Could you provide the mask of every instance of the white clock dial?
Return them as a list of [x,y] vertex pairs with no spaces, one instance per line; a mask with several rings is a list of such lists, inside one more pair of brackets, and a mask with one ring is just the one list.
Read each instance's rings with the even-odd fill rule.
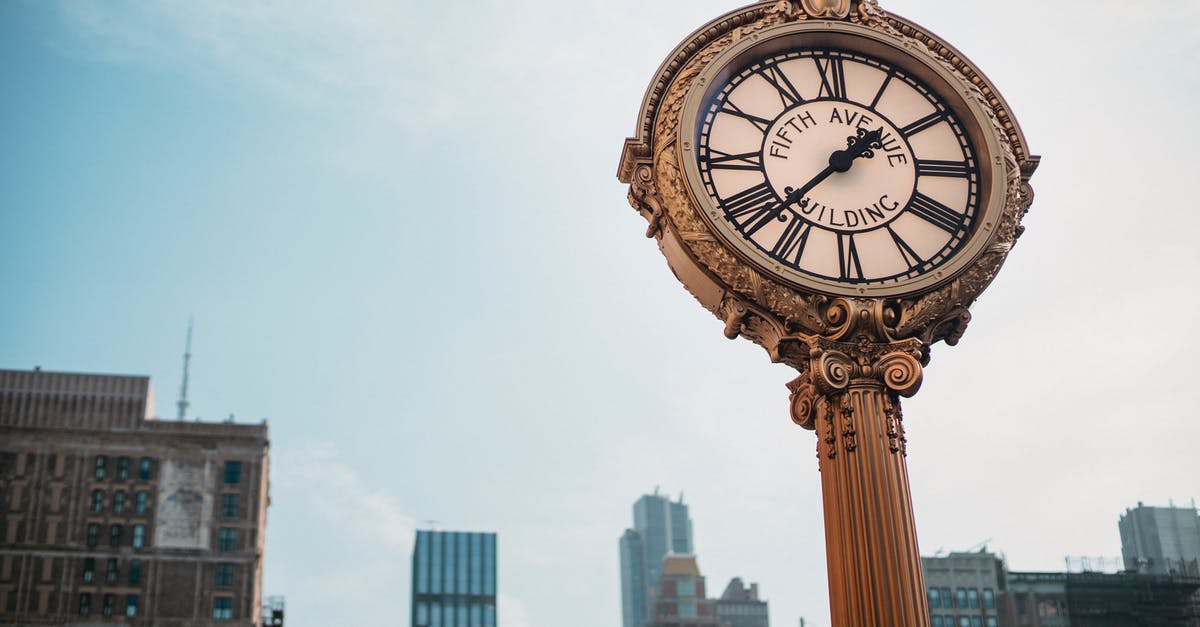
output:
[[768,264],[839,285],[873,286],[902,283],[936,271],[962,248],[976,227],[980,201],[980,170],[974,147],[957,115],[935,92],[899,67],[860,53],[836,49],[807,47],[770,53],[737,68],[713,88],[697,118],[695,158],[699,176],[721,231]]

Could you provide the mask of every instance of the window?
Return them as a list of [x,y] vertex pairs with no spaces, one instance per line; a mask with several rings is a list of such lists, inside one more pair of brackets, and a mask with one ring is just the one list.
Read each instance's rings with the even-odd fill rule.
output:
[[950,588],[944,587],[941,590],[942,607],[948,609],[953,607],[953,599]]
[[91,609],[91,593],[80,593],[78,614],[81,616],[89,616]]
[[115,548],[120,546],[121,539],[123,532],[123,525],[115,524],[110,526],[109,533],[109,542],[111,547]]
[[50,474],[55,474],[57,465],[57,458],[56,454],[49,454],[46,459],[46,463],[47,469]]
[[142,548],[145,543],[145,525],[141,524],[136,524],[133,528],[132,547],[137,548]]
[[234,564],[230,563],[218,563],[216,568],[215,585],[218,587],[232,587],[234,583]]
[[136,492],[135,501],[135,514],[147,514],[149,493],[145,491]]
[[87,530],[87,536],[86,543],[89,548],[98,546],[98,538],[100,531],[100,524],[93,523],[88,525]]
[[225,621],[232,620],[233,616],[232,603],[233,605],[233,599],[229,597],[216,597],[213,601],[213,619]]
[[959,627],[971,627],[970,622],[970,618],[965,616],[960,616],[958,620]]
[[100,513],[103,511],[105,494],[103,490],[94,490],[91,495],[91,513]]
[[95,479],[101,480],[105,478],[106,474],[107,457],[103,456],[98,456],[95,458],[94,475]]
[[992,589],[988,588],[984,589],[982,594],[984,607],[987,609],[995,609],[995,604],[994,593]]
[[237,530],[230,528],[221,528],[219,531],[219,535],[218,550],[224,552],[235,551],[237,548]]
[[125,616],[128,617],[137,617],[138,596],[136,595],[126,595]]
[[85,558],[84,560],[82,574],[82,581],[85,583],[90,583],[94,581],[95,558]]
[[232,485],[239,484],[241,480],[242,465],[240,461],[226,461],[224,467],[224,483]]
[[130,459],[127,457],[121,457],[117,459],[116,479],[119,481],[124,481],[128,480],[129,476]]
[[978,616],[971,617],[971,627],[983,627],[982,618]]
[[940,616],[932,616],[932,627],[945,627],[943,622],[943,618]]
[[102,614],[106,617],[112,617],[114,612],[115,598],[113,594],[104,594],[103,599]]
[[[941,608],[939,591],[935,586],[928,589],[928,601],[931,609]],[[940,617],[936,619],[940,623]]]
[[968,604],[971,609],[977,609],[980,607],[979,602],[979,594],[977,589],[970,589],[967,591],[968,599]]
[[128,578],[128,583],[131,585],[138,585],[140,582],[141,565],[139,560],[135,559],[130,562]]
[[968,607],[967,602],[967,593],[966,589],[960,588],[955,589],[955,595],[956,607],[962,609]]
[[153,464],[153,460],[144,456],[139,463],[139,480],[146,481],[151,479]]
[[985,619],[986,621],[986,627],[998,627],[997,617],[990,616]]
[[221,498],[221,505],[222,517],[227,518],[237,518],[239,514],[239,495],[235,494],[223,494]]
[[113,513],[118,514],[124,513],[126,500],[126,493],[123,491],[118,491],[114,493],[113,502]]
[[118,560],[115,558],[110,558],[106,560],[106,573],[105,580],[107,584],[116,584],[118,577]]

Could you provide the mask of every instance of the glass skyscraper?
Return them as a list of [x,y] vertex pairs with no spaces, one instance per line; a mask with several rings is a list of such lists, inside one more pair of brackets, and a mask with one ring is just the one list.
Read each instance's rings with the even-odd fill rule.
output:
[[413,558],[412,597],[412,627],[497,627],[496,608],[496,533],[418,531]]
[[655,494],[642,496],[633,506],[634,528],[625,531],[619,541],[622,597],[622,618],[624,627],[641,627],[650,615],[654,600],[653,592],[658,586],[661,578],[664,559],[668,554],[694,554],[692,523],[687,505],[681,500],[674,502],[656,492]]

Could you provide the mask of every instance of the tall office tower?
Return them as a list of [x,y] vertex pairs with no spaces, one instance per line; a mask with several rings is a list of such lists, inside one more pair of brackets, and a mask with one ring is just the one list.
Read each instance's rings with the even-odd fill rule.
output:
[[672,555],[665,557],[660,568],[661,577],[647,627],[724,627],[717,614],[717,600],[706,599],[705,578],[701,575],[695,555]]
[[634,528],[625,531],[619,541],[621,576],[623,627],[642,627],[652,609],[654,592],[658,585],[665,558],[668,554],[692,554],[694,550],[692,525],[687,506],[682,500],[672,502],[656,490],[654,494],[642,496],[633,506]]
[[262,612],[261,586],[268,490],[268,426],[153,420],[153,392],[148,377],[0,370],[0,625],[88,625],[111,621],[165,627],[260,624]]
[[1119,530],[1126,569],[1151,574],[1200,576],[1200,516],[1194,506],[1189,508],[1167,507],[1149,507],[1140,502],[1136,508],[1126,510],[1119,520]]
[[717,601],[717,615],[723,625],[727,627],[769,627],[768,608],[767,601],[759,599],[758,586],[755,582],[746,587],[741,578],[735,578],[730,581],[722,595]]
[[497,627],[496,533],[418,531],[413,556],[412,599],[412,627]]

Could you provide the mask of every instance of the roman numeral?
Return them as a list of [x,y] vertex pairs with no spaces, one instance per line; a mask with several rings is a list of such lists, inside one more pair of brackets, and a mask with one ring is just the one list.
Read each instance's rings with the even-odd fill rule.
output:
[[786,108],[796,105],[803,104],[805,100],[783,71],[777,66],[768,66],[761,71],[760,75],[778,91],[783,105]]
[[763,183],[751,187],[725,199],[722,205],[729,219],[740,226],[759,220],[770,211],[776,200],[774,192],[768,183],[764,181]]
[[966,216],[957,212],[929,197],[916,192],[907,208],[907,210],[926,221],[949,233],[956,233]]
[[803,251],[811,230],[811,224],[797,216],[793,216],[780,238],[772,248],[771,255],[776,258],[798,264],[800,255]]
[[817,98],[828,97],[842,100],[846,99],[846,88],[843,59],[830,56],[822,65],[822,59],[814,58],[821,76],[821,84]]
[[924,261],[916,251],[889,225],[886,228],[897,247],[903,259],[910,271],[921,265]]
[[884,80],[868,108],[875,109],[889,86],[894,75],[890,70],[886,75]]
[[916,171],[918,176],[950,177],[965,178],[969,178],[973,170],[966,161],[920,160],[922,159],[916,159]]
[[752,115],[743,111],[731,102],[726,101],[723,105],[719,112],[725,113],[746,119],[752,123],[764,133],[768,130],[770,124],[769,120]]
[[850,280],[861,281],[864,279],[861,263],[853,234],[838,233],[838,238],[839,260],[840,276],[842,280]]
[[727,153],[709,148],[706,160],[710,168],[717,169],[758,171],[762,169],[762,156],[760,152],[752,152],[736,154]]
[[946,113],[937,111],[929,115],[914,122],[899,131],[906,137],[910,137],[935,126],[946,119]]

